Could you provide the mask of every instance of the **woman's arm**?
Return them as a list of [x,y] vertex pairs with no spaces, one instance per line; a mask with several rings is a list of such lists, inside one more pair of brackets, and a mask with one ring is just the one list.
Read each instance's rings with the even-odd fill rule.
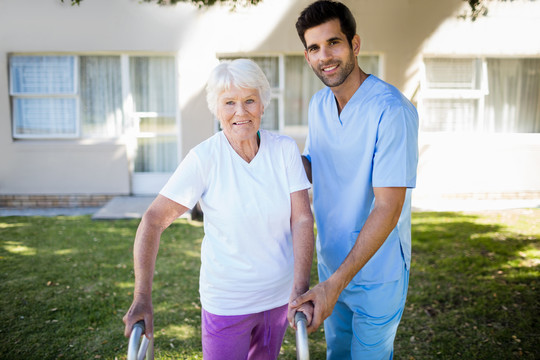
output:
[[[306,190],[296,191],[291,194],[291,228],[294,256],[294,283],[290,299],[291,301],[308,290],[314,249],[314,233],[313,228],[314,222],[307,189]],[[306,307],[299,309],[294,309],[289,308],[288,315],[289,323],[294,324],[294,315],[297,310],[304,311],[308,318],[308,324],[311,320],[311,309],[308,304]]]
[[189,209],[184,206],[179,204],[159,194],[149,207],[143,216],[136,233],[133,253],[134,258],[135,287],[132,305],[124,317],[123,320],[125,324],[125,336],[129,338],[133,325],[140,320],[145,320],[145,332],[147,337],[151,339],[153,332],[153,309],[151,296],[154,271],[159,245],[161,233],[176,219]]

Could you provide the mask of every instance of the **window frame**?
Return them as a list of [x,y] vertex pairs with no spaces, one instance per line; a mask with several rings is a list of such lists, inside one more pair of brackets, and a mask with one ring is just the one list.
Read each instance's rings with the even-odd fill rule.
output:
[[[133,93],[129,78],[130,65],[129,60],[133,57],[155,57],[166,56],[174,59],[175,69],[174,75],[176,92],[178,93],[178,57],[176,53],[164,52],[108,52],[104,53],[52,52],[15,52],[8,54],[8,79],[11,110],[10,115],[12,138],[16,140],[68,140],[101,139],[105,140],[121,138],[133,129],[138,130],[135,118],[148,117],[170,116],[176,118],[176,125],[178,128],[178,102],[175,98],[176,107],[175,111],[169,113],[137,112],[134,106]],[[82,56],[94,57],[105,56],[115,56],[119,58],[120,62],[121,90],[123,120],[115,125],[115,133],[111,135],[87,134],[82,134],[82,120],[80,112],[81,101],[80,80],[80,60]],[[25,57],[65,56],[74,58],[74,93],[68,96],[64,94],[19,94],[14,91],[12,70],[10,60],[14,56]],[[76,131],[69,134],[22,134],[17,131],[15,98],[76,98],[74,119]]]
[[[75,54],[59,53],[9,53],[8,58],[9,96],[10,96],[11,113],[12,137],[14,139],[76,139],[81,137],[80,109],[79,76],[79,55]],[[73,92],[69,93],[42,93],[38,92],[30,93],[16,92],[14,89],[14,77],[12,74],[11,59],[14,57],[72,57],[74,61],[72,79],[73,77]],[[17,107],[15,103],[18,99],[75,99],[75,110],[74,115],[75,117],[74,132],[65,134],[59,133],[37,134],[24,134],[17,131],[18,127],[16,122],[17,118]]]
[[[420,83],[421,95],[418,102],[418,111],[421,118],[426,114],[425,100],[470,100],[477,101],[476,122],[473,132],[483,132],[485,126],[484,122],[485,98],[488,93],[487,57],[473,56],[432,55],[424,55],[420,63]],[[473,61],[479,62],[478,83],[478,88],[474,89],[458,88],[433,88],[429,86],[429,82],[427,76],[426,59],[448,59],[452,60],[459,59],[469,59]],[[420,125],[420,131],[432,133],[456,133],[469,132],[471,131],[425,130]]]

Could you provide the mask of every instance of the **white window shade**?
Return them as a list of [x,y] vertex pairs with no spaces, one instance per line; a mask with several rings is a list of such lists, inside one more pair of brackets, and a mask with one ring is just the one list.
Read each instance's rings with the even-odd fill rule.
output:
[[80,118],[82,126],[82,135],[89,137],[113,137],[121,134],[123,122],[122,95],[121,64],[119,56],[81,56],[80,59]]
[[488,132],[540,133],[540,59],[487,59],[487,65],[489,81],[489,92],[486,99],[485,121]]
[[11,80],[11,95],[48,95],[75,94],[76,90],[75,75],[75,71],[76,61],[74,56],[14,56],[10,58]]
[[177,166],[177,140],[175,135],[171,135],[167,136],[138,137],[137,142],[137,147],[135,161],[135,172],[142,173],[156,172],[159,173],[172,173]]
[[427,131],[469,132],[478,130],[478,100],[472,99],[427,99],[424,104],[426,109],[423,118],[422,130]]
[[480,85],[481,63],[476,59],[470,59],[432,58],[425,59],[426,79],[426,84],[429,89],[478,89]]
[[134,112],[132,116],[136,119],[137,137],[137,147],[135,159],[135,173],[172,173],[178,165],[178,149],[176,116],[176,104],[175,59],[171,56],[137,56],[129,58],[130,73],[130,86],[134,104]]
[[13,112],[13,136],[19,138],[77,137],[79,133],[79,128],[77,120],[78,112],[78,101],[76,96],[77,82],[76,70],[77,62],[75,56],[11,56],[10,61],[10,77]]
[[540,133],[540,71],[540,59],[532,58],[425,58],[424,62],[425,68],[421,99],[419,103],[421,129],[425,131],[479,132],[518,133]]
[[144,56],[130,57],[130,84],[134,99],[135,109],[136,112],[152,112],[174,114],[176,109],[175,84],[175,64],[174,57]]
[[43,98],[18,98],[14,100],[13,105],[15,124],[14,132],[16,136],[27,137],[55,136],[56,137],[72,137],[78,135],[78,129],[76,120],[77,106],[77,100],[73,98],[67,99],[55,98],[51,99]]
[[[12,117],[13,138],[74,138],[81,137],[108,138],[123,135],[126,126],[133,125],[124,121],[127,114],[132,119],[132,111],[136,112],[136,116],[165,117],[176,119],[176,76],[175,60],[173,56],[145,56],[125,57],[130,61],[122,62],[122,55],[41,55],[11,55],[9,59],[10,91],[13,112]],[[125,97],[133,100],[134,109],[124,101]],[[166,135],[177,132],[170,130]],[[128,75],[130,81],[125,81]]]
[[303,56],[286,56],[285,60],[285,126],[308,126],[308,108],[311,98],[316,92],[324,87],[324,85],[309,66]]

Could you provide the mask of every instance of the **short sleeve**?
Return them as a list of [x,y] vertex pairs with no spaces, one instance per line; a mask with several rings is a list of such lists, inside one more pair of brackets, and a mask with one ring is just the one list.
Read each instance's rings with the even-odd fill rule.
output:
[[287,173],[289,185],[289,189],[290,193],[292,193],[300,190],[309,189],[311,185],[307,178],[298,147],[295,141],[291,139],[287,143],[288,156],[287,169]]
[[160,194],[180,204],[189,208],[193,208],[204,192],[204,180],[201,169],[201,164],[199,159],[195,152],[191,150],[178,167],[160,192]]
[[395,104],[386,109],[382,114],[379,125],[373,162],[373,187],[401,187],[414,188],[416,184],[416,178],[418,155],[418,119],[416,111],[406,106],[406,104]]

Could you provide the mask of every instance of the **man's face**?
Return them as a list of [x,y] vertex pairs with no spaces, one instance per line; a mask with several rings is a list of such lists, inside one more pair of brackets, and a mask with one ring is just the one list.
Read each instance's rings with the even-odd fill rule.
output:
[[341,30],[339,19],[334,19],[322,24],[307,30],[304,35],[306,43],[305,58],[315,73],[327,87],[336,87],[342,84],[346,80],[353,70],[356,65],[356,56],[359,50],[360,40],[358,36],[354,37],[352,42],[353,48],[349,45],[345,34]]

